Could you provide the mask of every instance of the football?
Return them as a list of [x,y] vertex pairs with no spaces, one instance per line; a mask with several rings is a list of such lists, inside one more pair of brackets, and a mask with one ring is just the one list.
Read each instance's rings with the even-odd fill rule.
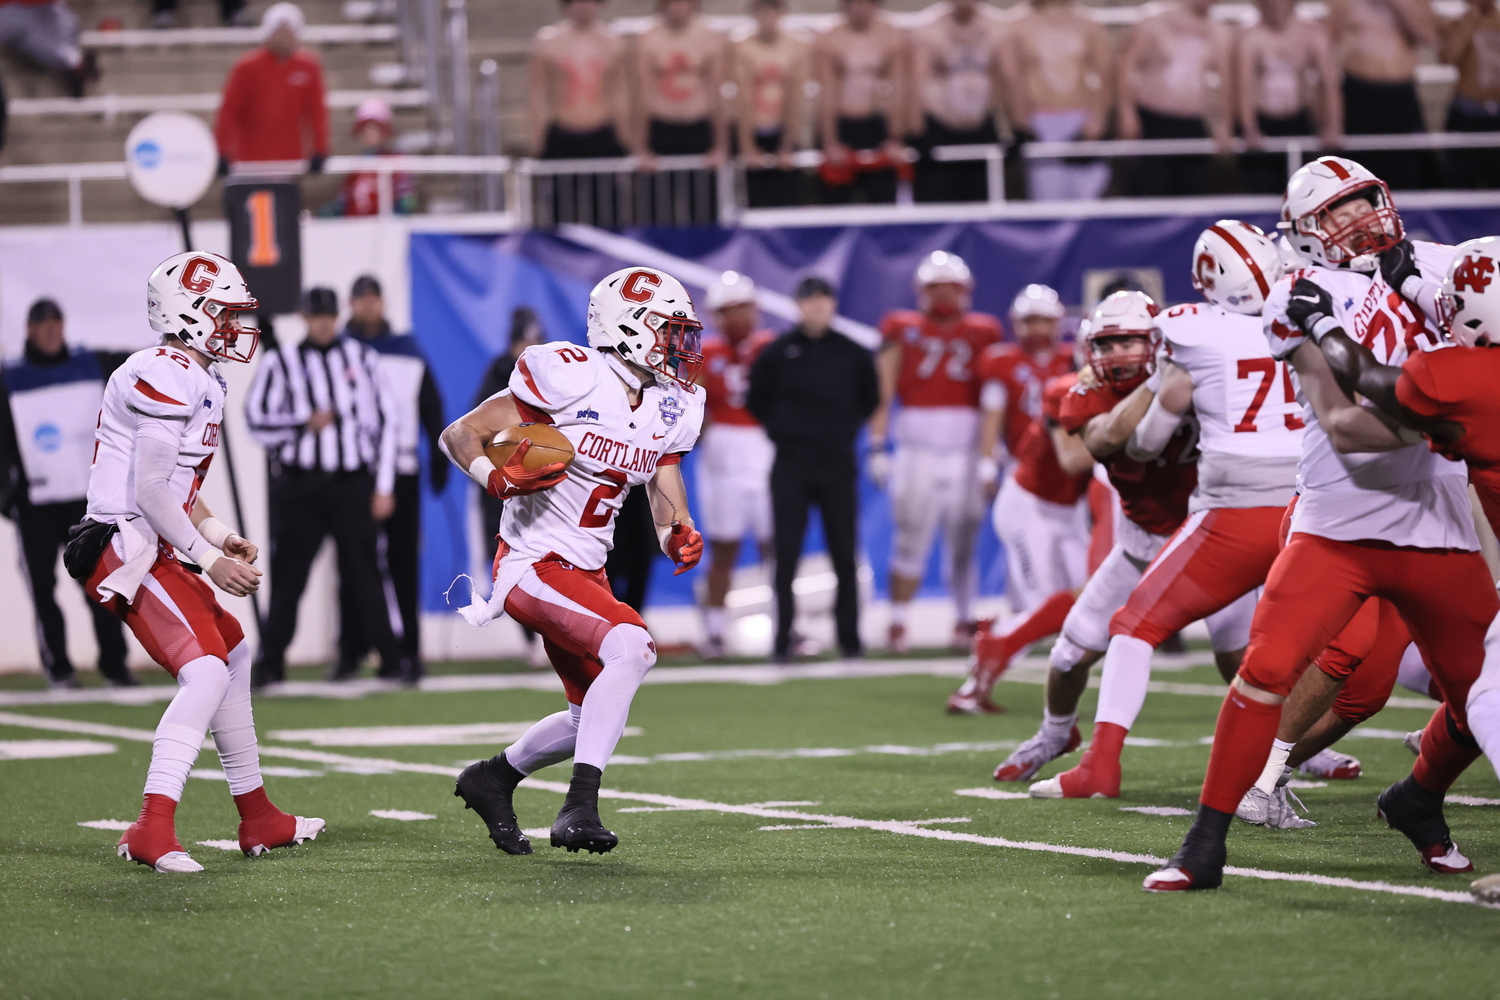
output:
[[560,463],[566,466],[572,462],[575,452],[571,443],[561,432],[551,425],[542,423],[523,423],[503,430],[485,448],[485,455],[498,467],[504,466],[523,439],[530,439],[531,445],[523,460],[524,468],[530,472],[551,464]]

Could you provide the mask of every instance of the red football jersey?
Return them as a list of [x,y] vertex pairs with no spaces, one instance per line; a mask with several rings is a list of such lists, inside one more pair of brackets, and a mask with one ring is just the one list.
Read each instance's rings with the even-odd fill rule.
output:
[[753,427],[758,423],[745,407],[750,367],[762,349],[776,338],[769,330],[761,330],[747,337],[736,346],[720,335],[706,338],[702,347],[704,362],[699,382],[705,387],[707,413],[709,422]]
[[884,341],[902,344],[902,360],[896,393],[904,407],[978,407],[981,381],[977,376],[976,364],[985,349],[1001,339],[1003,332],[999,319],[988,314],[968,313],[950,322],[938,322],[918,312],[903,310],[889,313],[882,319],[880,328]]
[[[1175,530],[1186,518],[1188,501],[1197,484],[1197,421],[1189,414],[1158,458],[1142,463],[1128,457],[1123,449],[1101,460],[1119,496],[1123,512],[1134,523],[1153,534],[1165,535]],[[1076,383],[1062,401],[1059,423],[1069,433],[1078,433],[1095,416],[1106,413],[1127,395],[1106,384],[1096,384],[1088,388]]]
[[1054,503],[1066,505],[1074,504],[1085,494],[1092,476],[1092,469],[1071,477],[1066,474],[1059,463],[1051,437],[1051,428],[1060,424],[1062,401],[1076,382],[1076,375],[1070,374],[1048,380],[1043,390],[1041,418],[1030,422],[1013,453],[1017,460],[1015,475],[1017,484],[1039,498]]
[[1454,347],[1409,354],[1396,385],[1396,398],[1406,408],[1423,417],[1453,422],[1464,428],[1460,439],[1446,447],[1430,441],[1429,446],[1447,457],[1469,462],[1471,479],[1490,524],[1500,533],[1500,401],[1495,390],[1495,379],[1500,376],[1500,348],[1472,348]]
[[978,369],[981,386],[995,380],[1004,388],[1006,395],[1004,433],[1005,445],[1012,455],[1018,455],[1018,448],[1029,427],[1043,418],[1043,389],[1051,379],[1073,373],[1073,361],[1070,351],[1054,350],[1049,356],[1039,359],[1027,354],[1014,344],[1001,343],[990,346],[980,358]]

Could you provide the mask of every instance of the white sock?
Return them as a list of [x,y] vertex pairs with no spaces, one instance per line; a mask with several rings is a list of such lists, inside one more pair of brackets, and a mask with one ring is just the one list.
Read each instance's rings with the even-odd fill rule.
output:
[[247,642],[242,642],[229,652],[228,666],[229,682],[226,695],[210,722],[210,728],[231,796],[247,793],[263,785],[259,764],[257,735],[254,726],[250,688],[251,656]]
[[1066,737],[1070,732],[1076,722],[1077,712],[1065,715],[1055,715],[1049,710],[1044,709],[1044,716],[1040,734],[1044,736],[1053,738]]
[[728,620],[727,608],[720,606],[704,606],[703,611],[705,631],[709,639],[722,640],[725,634]]
[[576,763],[591,765],[603,770],[623,734],[633,696],[657,658],[649,634],[637,625],[616,625],[602,640],[598,654],[604,668],[590,685],[582,705],[574,757]]
[[907,622],[909,606],[909,602],[895,602],[893,601],[890,606],[890,625],[904,627]]
[[1411,642],[1404,652],[1398,668],[1398,684],[1425,697],[1431,694],[1432,677],[1416,644]]
[[581,712],[580,706],[570,704],[568,710],[552,714],[531,726],[520,738],[503,752],[507,761],[520,773],[528,775],[542,768],[562,761],[574,755]]
[[1273,793],[1285,767],[1289,755],[1295,744],[1274,739],[1267,763],[1261,775],[1256,781],[1255,786],[1267,794]]
[[1111,638],[1105,656],[1095,721],[1117,724],[1128,730],[1132,727],[1143,707],[1149,681],[1153,648],[1146,641],[1127,635],[1116,635]]
[[179,690],[166,709],[155,732],[151,761],[144,790],[144,794],[160,794],[180,802],[188,775],[201,749],[211,719],[224,699],[229,686],[229,674],[225,662],[210,655],[192,660],[180,669],[177,676]]

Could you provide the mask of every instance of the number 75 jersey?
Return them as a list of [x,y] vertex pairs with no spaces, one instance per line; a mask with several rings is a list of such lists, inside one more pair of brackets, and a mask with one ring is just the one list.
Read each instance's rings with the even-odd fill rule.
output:
[[1237,314],[1206,303],[1174,306],[1159,317],[1159,325],[1170,360],[1189,374],[1194,382],[1193,406],[1200,424],[1198,485],[1189,502],[1189,511],[1287,505],[1294,491],[1305,426],[1289,363],[1270,357],[1260,317]]
[[[601,569],[613,544],[614,518],[630,488],[650,482],[659,466],[679,463],[696,443],[703,421],[705,393],[671,382],[644,387],[639,404],[633,409],[620,373],[630,374],[622,361],[594,349],[565,342],[527,347],[517,362],[506,391],[513,395],[524,421],[553,424],[573,445],[576,455],[565,480],[549,490],[506,500],[499,533],[512,550],[538,559],[554,553],[583,570]],[[689,512],[681,509],[676,516],[685,519]]]

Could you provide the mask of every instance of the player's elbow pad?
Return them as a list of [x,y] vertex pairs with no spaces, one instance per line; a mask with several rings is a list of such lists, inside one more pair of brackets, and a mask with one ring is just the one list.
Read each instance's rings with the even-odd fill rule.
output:
[[1172,413],[1165,408],[1158,396],[1153,399],[1146,412],[1130,436],[1125,448],[1127,456],[1138,461],[1143,461],[1154,458],[1161,453],[1182,422],[1184,415]]

